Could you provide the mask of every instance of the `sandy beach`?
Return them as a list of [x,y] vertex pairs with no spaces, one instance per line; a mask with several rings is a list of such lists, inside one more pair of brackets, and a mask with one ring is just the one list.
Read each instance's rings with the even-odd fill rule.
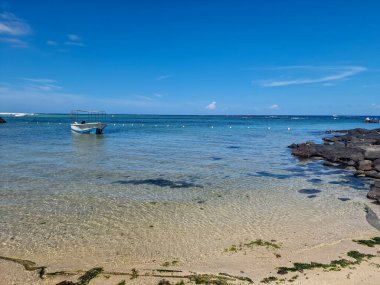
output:
[[[182,280],[188,284],[274,284],[377,284],[380,277],[380,245],[368,246],[352,240],[369,240],[379,236],[379,231],[368,222],[369,217],[363,206],[371,206],[373,216],[380,216],[380,210],[378,205],[363,204],[356,201],[348,205],[354,210],[349,214],[340,215],[338,207],[335,215],[320,216],[314,221],[310,218],[303,224],[304,217],[283,220],[284,226],[276,230],[270,227],[258,229],[255,237],[255,231],[247,228],[247,224],[242,221],[250,219],[244,204],[240,203],[239,212],[245,212],[245,218],[241,220],[235,211],[227,211],[232,221],[217,225],[221,232],[217,232],[211,227],[209,232],[205,226],[200,232],[182,231],[177,227],[168,228],[165,224],[145,227],[156,234],[144,232],[145,240],[135,241],[131,244],[125,243],[126,236],[122,235],[119,239],[109,238],[108,244],[100,244],[93,240],[87,239],[88,246],[79,243],[48,251],[41,248],[30,254],[14,249],[9,249],[4,242],[1,247],[4,256],[0,259],[1,285],[18,284],[86,284],[88,283],[76,283],[85,272],[99,266],[103,271],[88,284],[116,285],[125,280],[125,284],[157,285],[163,279],[171,282],[162,284],[178,284]],[[292,267],[294,263],[310,263],[315,262],[327,265],[333,261],[343,259],[353,263],[343,266],[298,270],[278,275],[279,267]],[[221,212],[214,206],[209,213],[205,204],[201,214],[210,218],[214,212],[216,218],[220,218]],[[353,251],[373,255],[370,259],[365,257],[359,262],[347,254]],[[197,220],[201,219],[193,208],[192,217]],[[182,209],[177,205],[174,211],[178,214]],[[117,234],[108,229],[110,237]],[[185,225],[191,228],[189,219]],[[64,281],[70,281],[75,283],[59,283]],[[203,279],[199,277],[204,274],[208,275]],[[215,283],[206,283],[213,279]],[[190,213],[187,206],[185,212]],[[34,263],[26,262],[21,260],[28,260]],[[236,219],[231,218],[234,213]]]
[[[115,285],[125,280],[125,284],[148,285],[157,285],[162,279],[171,282],[166,284],[177,284],[182,280],[187,284],[253,284],[311,284],[338,284],[377,284],[380,277],[380,263],[379,246],[371,247],[359,245],[351,240],[338,240],[327,244],[321,244],[311,248],[302,248],[292,251],[281,248],[274,251],[282,257],[275,257],[272,249],[258,247],[245,249],[240,251],[211,257],[201,262],[181,262],[163,266],[154,262],[144,264],[128,263],[124,266],[115,268],[109,265],[103,267],[104,271],[88,283],[94,285],[98,284]],[[52,285],[59,284],[79,284],[78,279],[88,268],[72,268],[65,273],[61,272],[57,275],[45,275],[42,280],[39,275],[39,270],[28,271],[17,261],[0,260],[0,267],[3,277],[0,283],[5,285],[14,284]],[[363,260],[358,264],[353,264],[343,268],[339,267],[332,269],[309,269],[281,274],[277,274],[278,268],[282,266],[291,267],[293,262],[307,263],[314,262],[329,264],[332,260],[343,259],[355,262],[353,258],[347,257],[346,253],[354,250],[366,254],[372,254],[372,258]],[[205,280],[214,280],[215,283],[200,282],[196,283],[195,278],[206,273],[209,277]],[[370,238],[379,232],[375,230],[369,230],[365,235],[353,238]],[[71,281],[75,283],[59,283],[64,281]],[[248,281],[238,280],[249,277]],[[48,267],[45,272],[52,273]],[[136,275],[132,275],[135,269]]]

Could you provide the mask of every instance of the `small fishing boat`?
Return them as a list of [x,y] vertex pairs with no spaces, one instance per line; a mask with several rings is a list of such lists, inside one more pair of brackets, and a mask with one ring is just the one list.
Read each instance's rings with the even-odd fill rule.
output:
[[375,118],[371,118],[367,117],[365,120],[366,123],[380,123],[380,120]]
[[71,125],[71,130],[77,133],[91,133],[102,134],[104,129],[108,125],[103,122],[106,117],[106,112],[102,111],[76,110],[71,110],[70,114],[72,122]]

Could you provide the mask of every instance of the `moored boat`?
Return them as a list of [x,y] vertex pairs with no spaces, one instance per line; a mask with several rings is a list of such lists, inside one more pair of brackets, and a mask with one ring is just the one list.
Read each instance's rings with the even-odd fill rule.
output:
[[100,120],[105,120],[106,114],[104,111],[99,111],[77,110],[73,110],[70,114],[72,119],[71,130],[77,133],[91,133],[102,134],[104,129],[108,125]]
[[367,117],[365,120],[366,123],[380,123],[380,120],[375,118],[371,118]]

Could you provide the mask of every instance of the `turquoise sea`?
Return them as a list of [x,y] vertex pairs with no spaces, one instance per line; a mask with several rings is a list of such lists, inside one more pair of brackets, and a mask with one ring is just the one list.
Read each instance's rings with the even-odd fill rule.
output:
[[[292,157],[287,146],[292,143],[310,141],[321,142],[325,130],[379,127],[375,124],[364,124],[364,117],[300,116],[164,116],[142,115],[107,115],[108,126],[102,135],[71,133],[68,115],[42,114],[26,117],[5,117],[8,123],[0,125],[0,250],[2,254],[36,259],[51,266],[68,267],[76,263],[92,264],[100,261],[120,265],[126,259],[141,262],[168,257],[189,260],[219,254],[227,246],[242,239],[260,237],[282,239],[291,248],[297,244],[290,234],[298,233],[297,239],[307,239],[310,244],[328,241],[338,238],[332,229],[336,228],[342,237],[364,229],[368,226],[354,222],[347,224],[344,218],[351,219],[362,209],[369,182],[351,177],[345,169],[323,167],[321,162],[307,163]],[[318,238],[312,230],[326,220],[326,229],[320,228]],[[199,251],[206,253],[200,257]]]

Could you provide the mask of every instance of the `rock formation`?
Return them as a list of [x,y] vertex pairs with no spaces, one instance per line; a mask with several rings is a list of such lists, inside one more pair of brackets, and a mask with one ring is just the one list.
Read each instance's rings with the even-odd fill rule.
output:
[[360,176],[365,176],[375,180],[375,184],[371,186],[371,189],[367,196],[370,199],[374,199],[380,202],[380,129],[372,129],[374,130],[359,129],[332,131],[327,131],[326,133],[334,135],[323,138],[324,144],[317,144],[309,142],[298,144],[293,144],[289,146],[293,149],[292,154],[301,158],[307,158],[318,157],[323,159],[330,163],[337,164],[342,166],[356,169],[355,175]]

